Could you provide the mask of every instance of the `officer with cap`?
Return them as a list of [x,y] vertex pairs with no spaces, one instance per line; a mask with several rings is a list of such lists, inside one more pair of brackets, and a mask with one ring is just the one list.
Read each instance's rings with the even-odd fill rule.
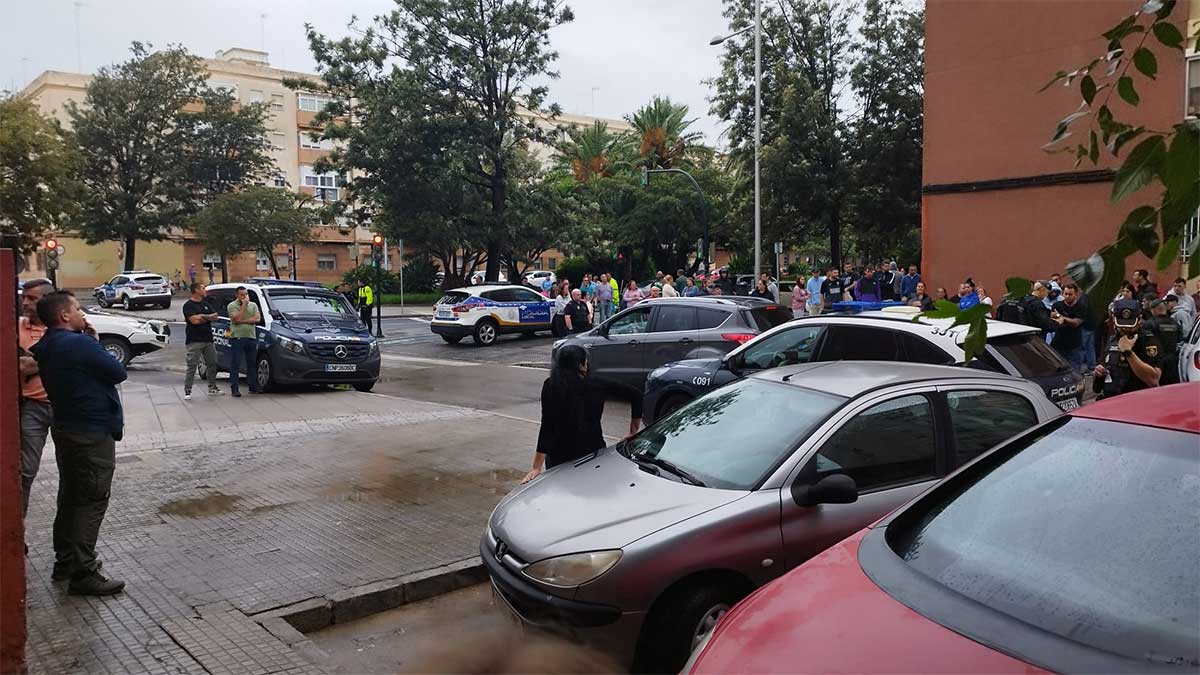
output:
[[1161,349],[1160,357],[1162,366],[1162,372],[1160,380],[1161,385],[1173,384],[1178,382],[1178,346],[1181,334],[1180,326],[1169,314],[1169,305],[1168,300],[1161,298],[1150,301],[1149,306],[1151,316],[1146,325],[1154,334],[1160,343]]
[[1102,398],[1158,386],[1161,374],[1162,346],[1152,332],[1142,323],[1140,302],[1130,299],[1121,299],[1114,303],[1112,310],[1112,320],[1117,333],[1108,342],[1101,364],[1097,365],[1094,372],[1093,390]]

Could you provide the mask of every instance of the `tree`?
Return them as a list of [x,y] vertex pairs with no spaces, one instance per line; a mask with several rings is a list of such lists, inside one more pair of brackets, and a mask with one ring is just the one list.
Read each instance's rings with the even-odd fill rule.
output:
[[76,228],[89,244],[119,239],[125,244],[124,269],[135,269],[137,242],[165,239],[169,226],[181,223],[193,207],[186,126],[181,123],[181,109],[200,98],[207,78],[203,62],[178,46],[150,54],[147,45],[134,42],[130,61],[101,69],[89,84],[83,105],[67,104],[79,153],[80,216]]
[[226,193],[216,197],[190,220],[191,229],[206,243],[207,250],[221,256],[222,282],[227,282],[227,258],[244,251],[255,251],[267,256],[275,276],[280,277],[275,258],[275,250],[280,245],[302,243],[310,240],[315,223],[315,212],[299,203],[296,195],[276,188],[253,186],[240,191]]
[[592,126],[581,129],[570,127],[565,130],[566,138],[558,144],[555,160],[560,167],[570,171],[577,181],[584,182],[594,177],[609,177],[619,170],[628,169],[634,155],[632,138],[626,133],[609,131],[607,123],[597,120]]
[[57,123],[39,113],[33,103],[25,99],[9,97],[0,100],[0,247],[14,249],[19,253],[29,253],[36,249],[43,235],[52,228],[61,227],[70,221],[75,209],[73,174],[76,156],[69,138]]
[[189,172],[194,196],[201,204],[242,186],[263,182],[276,164],[269,154],[271,146],[268,136],[268,122],[270,114],[265,103],[240,104],[228,91],[207,89],[200,96],[201,110],[181,115],[180,122],[188,152]]
[[668,169],[683,163],[686,157],[698,149],[702,134],[687,129],[696,119],[687,119],[689,108],[685,105],[672,102],[669,98],[656,96],[649,103],[625,118],[638,132],[640,145],[638,151],[644,166],[653,169]]
[[431,250],[464,243],[482,248],[471,257],[486,260],[488,280],[497,280],[502,261],[511,245],[508,215],[511,166],[516,150],[532,140],[545,142],[547,122],[558,114],[556,105],[543,112],[547,89],[541,82],[558,76],[550,67],[558,55],[549,47],[549,30],[574,18],[568,8],[553,0],[396,0],[396,10],[377,18],[357,37],[331,41],[309,27],[308,38],[326,89],[344,98],[317,118],[327,124],[325,137],[346,141],[346,152],[335,152],[331,164],[349,176],[350,195],[365,200],[379,211],[372,216],[394,228],[414,228],[430,234],[428,226],[457,235],[451,239],[430,237]]

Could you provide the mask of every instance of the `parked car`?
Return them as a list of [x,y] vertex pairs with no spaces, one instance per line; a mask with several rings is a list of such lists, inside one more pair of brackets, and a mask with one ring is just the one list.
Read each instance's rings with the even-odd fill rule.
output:
[[649,373],[665,363],[683,359],[706,358],[718,359],[739,345],[752,339],[761,332],[791,320],[793,315],[789,308],[757,298],[707,296],[688,298],[661,298],[644,301],[615,315],[602,324],[586,332],[569,336],[555,343],[553,355],[561,345],[569,342],[583,346],[589,352],[589,375],[604,383],[642,391]]
[[555,273],[549,270],[534,270],[525,273],[523,281],[526,285],[540,291],[544,280],[549,279],[551,285],[557,281]]
[[128,365],[132,359],[138,356],[163,349],[169,345],[171,331],[169,326],[165,321],[153,320],[144,321],[135,318],[102,313],[91,310],[85,310],[86,319],[96,329],[99,340],[107,352],[124,365]]
[[[841,360],[880,360],[947,365],[963,363],[967,326],[951,326],[952,320],[923,319],[913,323],[913,313],[885,310],[848,314],[830,314],[801,318],[766,332],[721,357],[685,360],[666,364],[650,373],[645,385],[644,416],[649,421],[668,413],[690,400],[748,374],[782,365]],[[1023,377],[1038,383],[1049,398],[1066,411],[1077,408],[1082,402],[1083,378],[1054,350],[1047,345],[1035,327],[989,320],[986,352],[971,362],[971,367]]]
[[1198,316],[1186,338],[1179,343],[1179,382],[1200,382],[1200,318]]
[[[377,342],[343,295],[330,290],[301,286],[269,285],[228,283],[208,285],[207,296],[217,310],[220,318],[212,324],[219,370],[228,372],[231,366],[230,344],[225,332],[230,328],[227,306],[236,299],[236,288],[246,286],[250,299],[260,308],[260,319],[256,330],[258,346],[257,361],[258,389],[268,391],[277,384],[349,384],[359,391],[371,391],[379,377],[381,359]],[[201,380],[207,375],[202,364],[199,369]]]
[[[470,280],[471,285],[484,285],[486,282],[486,274],[482,270],[471,273]],[[490,282],[493,283],[507,284],[508,282],[506,275],[502,272],[498,276],[498,282]]]
[[551,315],[553,303],[539,293],[523,286],[498,285],[477,285],[447,291],[434,306],[435,314],[430,323],[431,331],[450,344],[456,344],[465,337],[472,336],[475,343],[481,346],[492,346],[500,334],[513,333],[531,334],[551,330]]
[[524,623],[543,626],[557,625],[611,653],[623,664],[652,672],[676,672],[718,619],[743,596],[887,513],[993,445],[1061,413],[1032,382],[1004,375],[953,367],[873,362],[841,362],[782,367],[756,374],[697,399],[629,439],[571,464],[557,466],[503,499],[492,515],[481,543],[481,556],[499,595]]
[[1035,672],[1196,673],[1200,666],[1200,460],[1200,382],[1144,390],[1098,402],[1023,433],[981,457],[901,509],[756,592],[731,610],[694,657],[690,673],[896,672],[1023,673]]
[[158,305],[164,308],[170,308],[172,297],[172,288],[166,277],[144,270],[124,272],[113,277],[106,283],[95,288],[93,294],[101,308],[119,305],[126,310],[148,305]]
[[[735,292],[739,295],[749,295],[755,288],[757,277],[753,274],[741,274],[735,276]],[[771,282],[778,284],[778,280],[773,276],[769,278]]]

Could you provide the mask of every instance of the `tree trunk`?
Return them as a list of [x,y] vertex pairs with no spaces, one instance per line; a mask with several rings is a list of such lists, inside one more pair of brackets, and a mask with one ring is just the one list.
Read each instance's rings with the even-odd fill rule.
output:
[[281,277],[277,266],[276,259],[273,249],[268,254],[270,265],[274,278],[281,279]]
[[497,164],[493,174],[491,192],[493,221],[492,225],[493,231],[488,243],[487,254],[487,264],[485,270],[485,280],[492,282],[498,281],[505,253],[511,253],[506,250],[506,239],[505,235],[506,221],[506,171],[502,164]]
[[841,227],[839,214],[836,211],[831,214],[829,229],[830,245],[830,254],[832,261],[832,266],[841,269],[842,265]]
[[137,239],[133,237],[126,237],[124,240],[124,261],[123,271],[130,271],[135,269],[135,258]]
[[220,257],[221,279],[221,283],[228,283],[227,264],[227,257],[223,252]]

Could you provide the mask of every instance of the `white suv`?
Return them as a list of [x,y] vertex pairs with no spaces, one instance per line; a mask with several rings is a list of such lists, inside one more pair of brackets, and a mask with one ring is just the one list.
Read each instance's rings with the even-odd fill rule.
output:
[[100,343],[109,354],[124,365],[128,365],[134,357],[166,348],[169,344],[171,330],[166,322],[157,320],[143,321],[135,318],[94,312],[85,310],[87,320],[96,330]]
[[440,335],[448,344],[456,344],[465,337],[471,336],[477,345],[486,346],[494,344],[499,334],[507,333],[531,333],[550,329],[553,302],[527,287],[508,285],[477,285],[447,291],[435,305],[435,315],[431,322],[431,332]]
[[113,305],[119,305],[126,310],[145,305],[158,305],[164,308],[170,308],[172,297],[171,285],[165,277],[145,270],[135,270],[121,273],[115,276],[106,283],[94,289],[94,295],[101,307],[109,307]]

